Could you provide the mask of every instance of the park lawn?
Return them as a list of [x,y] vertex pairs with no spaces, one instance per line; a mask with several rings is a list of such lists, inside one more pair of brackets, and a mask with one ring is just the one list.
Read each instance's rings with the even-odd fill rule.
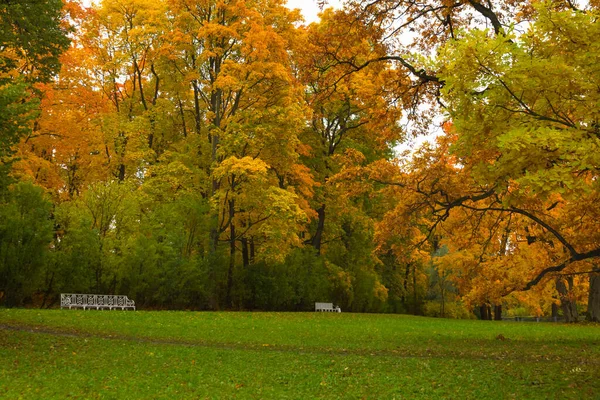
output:
[[292,313],[225,313],[86,311],[66,310],[5,310],[0,310],[0,398],[108,398],[123,399],[146,398],[265,398],[269,399],[354,398],[492,399],[511,398],[600,399],[600,326],[480,321],[462,321],[391,315]]

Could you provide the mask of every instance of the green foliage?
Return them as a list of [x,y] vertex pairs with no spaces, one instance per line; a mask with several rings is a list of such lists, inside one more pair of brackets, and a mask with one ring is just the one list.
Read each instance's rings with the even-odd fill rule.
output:
[[69,46],[69,40],[61,24],[61,10],[63,4],[61,0],[39,0],[11,1],[0,2],[0,193],[7,187],[13,147],[31,128],[33,120],[37,115],[38,101],[31,86],[33,82],[46,82],[60,69],[59,56]]
[[208,205],[203,200],[191,195],[186,195],[170,203],[166,203],[155,206],[143,215],[137,230],[128,237],[128,241],[124,246],[118,285],[121,293],[129,293],[143,306],[167,308],[188,308],[203,309],[208,308],[211,286],[208,281],[211,267],[209,261],[200,250],[207,243]]
[[310,249],[297,249],[290,254],[283,263],[276,263],[260,262],[250,266],[243,277],[248,295],[245,308],[250,309],[310,311],[314,309],[314,303],[331,299],[330,271],[325,267],[324,261],[320,258]]
[[52,237],[51,204],[43,195],[42,189],[29,183],[19,183],[10,190],[6,202],[0,202],[0,304],[11,307],[21,305],[26,298],[32,295],[39,285],[40,275]]
[[443,97],[448,103],[449,115],[459,134],[451,152],[473,168],[475,180],[481,184],[499,184],[499,190],[506,190],[512,184],[511,193],[504,201],[509,204],[530,193],[544,199],[558,192],[566,198],[578,198],[596,184],[591,181],[586,171],[596,171],[600,162],[598,148],[598,88],[597,58],[600,48],[596,39],[600,33],[597,12],[576,13],[569,11],[556,12],[550,2],[539,2],[536,6],[537,17],[527,33],[518,36],[514,33],[492,36],[486,31],[475,29],[464,33],[460,40],[449,42],[440,53],[439,62],[445,82]]
[[8,175],[12,162],[11,156],[14,154],[13,146],[31,129],[31,123],[38,114],[36,108],[39,103],[38,99],[32,98],[28,90],[28,85],[21,79],[16,79],[14,82],[6,84],[0,84],[0,193],[7,188],[9,182]]
[[[61,23],[63,0],[34,0],[18,1],[8,0],[0,3],[0,47],[3,51],[0,55],[0,74],[19,69],[27,74],[28,78],[39,81],[48,81],[60,68],[59,55],[69,47],[69,40]],[[5,83],[7,78],[3,77],[0,82]]]
[[64,203],[56,208],[55,215],[55,221],[57,228],[57,235],[51,256],[46,265],[47,285],[44,290],[49,293],[86,293],[94,286],[95,278],[95,273],[98,269],[102,257],[99,239],[98,231],[92,228],[92,218],[74,204]]
[[459,301],[447,301],[442,305],[442,301],[434,301],[430,300],[424,302],[423,309],[423,315],[430,317],[438,317],[456,319],[475,319],[475,315],[463,304]]
[[130,184],[114,182],[92,186],[80,200],[61,204],[56,211],[58,236],[47,266],[45,291],[56,296],[61,292],[128,293],[142,307],[205,309],[209,307],[217,289],[209,280],[218,278],[211,274],[211,269],[216,268],[217,260],[205,256],[208,236],[206,228],[209,208],[205,200],[190,194],[185,194],[169,202],[159,203],[149,203],[148,195],[139,191],[133,192]]

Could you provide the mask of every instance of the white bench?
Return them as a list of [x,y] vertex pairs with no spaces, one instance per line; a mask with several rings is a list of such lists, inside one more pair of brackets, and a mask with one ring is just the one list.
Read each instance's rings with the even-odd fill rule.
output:
[[135,310],[135,302],[124,295],[105,295],[83,294],[61,294],[61,308],[83,308],[84,310],[89,308],[102,309],[119,309],[123,310],[127,309],[131,309]]
[[318,312],[336,312],[341,313],[341,308],[337,306],[335,308],[333,304],[334,303],[322,303],[316,302],[315,305],[315,311]]

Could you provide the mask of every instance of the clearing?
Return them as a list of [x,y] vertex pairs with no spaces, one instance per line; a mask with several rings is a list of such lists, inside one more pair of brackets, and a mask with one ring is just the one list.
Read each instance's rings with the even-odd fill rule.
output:
[[313,398],[434,399],[442,398],[483,399],[524,398],[600,399],[600,327],[596,325],[576,325],[435,319],[396,315],[375,315],[340,313],[269,313],[145,312],[0,309],[0,398],[161,398],[234,398],[303,399]]

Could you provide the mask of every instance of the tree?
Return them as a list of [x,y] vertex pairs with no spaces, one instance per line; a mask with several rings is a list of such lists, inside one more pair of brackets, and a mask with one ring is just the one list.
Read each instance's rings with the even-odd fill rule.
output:
[[62,0],[29,0],[27,1],[5,1],[0,4],[0,189],[6,188],[7,182],[6,177],[9,171],[15,144],[30,130],[37,115],[38,91],[32,91],[35,82],[46,82],[60,69],[59,56],[69,45],[65,27],[61,20]]
[[40,273],[45,262],[52,236],[52,221],[50,220],[51,204],[43,195],[42,189],[29,183],[19,183],[12,188],[9,193],[8,201],[0,206],[0,294],[0,304],[10,307],[19,306],[40,287]]
[[[598,115],[594,105],[598,100],[592,37],[599,33],[594,20],[596,12],[556,11],[551,4],[543,3],[535,7],[535,21],[525,35],[510,34],[490,37],[485,31],[474,30],[461,39],[448,45],[440,56],[445,84],[443,95],[457,133],[457,142],[450,148],[461,164],[470,164],[472,171],[473,183],[480,187],[480,195],[492,203],[483,206],[475,204],[466,206],[477,212],[493,212],[524,217],[550,235],[546,247],[551,259],[561,260],[554,266],[537,267],[524,287],[529,289],[551,273],[561,272],[573,263],[600,256],[596,234],[596,207],[586,208],[599,196],[595,177],[598,173],[598,160],[596,156]],[[571,218],[574,213],[581,216],[577,219]],[[579,39],[573,40],[576,31]]]
[[322,14],[320,23],[308,27],[302,48],[297,51],[297,67],[300,80],[305,86],[305,100],[311,111],[310,126],[303,137],[303,141],[309,152],[306,163],[319,183],[314,206],[317,216],[309,243],[320,253],[325,233],[327,208],[341,196],[328,182],[340,169],[340,162],[336,158],[341,157],[344,152],[351,151],[359,157],[365,157],[370,162],[391,157],[391,149],[403,136],[397,122],[401,114],[401,102],[397,87],[403,84],[401,79],[394,79],[387,65],[383,64],[348,75],[343,60],[351,59],[355,62],[382,53],[380,32],[374,32],[359,24],[353,24],[353,17],[345,12],[328,9]]

